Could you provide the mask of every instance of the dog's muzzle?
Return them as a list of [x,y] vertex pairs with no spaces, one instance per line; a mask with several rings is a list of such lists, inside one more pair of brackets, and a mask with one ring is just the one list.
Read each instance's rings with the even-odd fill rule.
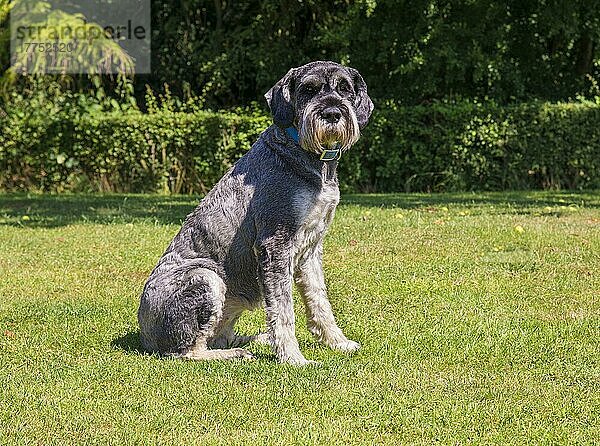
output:
[[322,160],[327,161],[339,159],[342,153],[350,147],[358,140],[360,133],[355,111],[351,103],[344,99],[328,102],[313,101],[307,105],[302,114],[299,123],[299,143],[306,150],[319,154]]
[[[342,151],[338,143],[336,146],[328,149],[322,147],[322,152],[319,160],[325,161],[340,160]],[[285,129],[287,133],[296,143],[300,144],[299,140],[299,136],[295,127],[289,127]]]

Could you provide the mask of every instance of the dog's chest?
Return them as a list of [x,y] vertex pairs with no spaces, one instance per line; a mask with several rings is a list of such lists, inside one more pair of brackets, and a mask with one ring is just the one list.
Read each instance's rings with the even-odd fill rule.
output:
[[339,190],[337,184],[332,183],[325,183],[322,189],[317,193],[310,191],[303,191],[297,194],[294,198],[294,209],[299,218],[300,224],[294,240],[295,254],[294,256],[296,265],[307,253],[308,255],[324,236],[327,229],[333,219],[336,207],[339,202]]

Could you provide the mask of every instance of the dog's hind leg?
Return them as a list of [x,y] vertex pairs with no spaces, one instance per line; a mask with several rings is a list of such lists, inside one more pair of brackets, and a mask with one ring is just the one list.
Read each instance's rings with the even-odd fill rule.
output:
[[263,333],[255,335],[245,335],[237,333],[234,328],[242,312],[249,308],[238,302],[233,302],[227,301],[223,312],[223,316],[219,325],[215,332],[214,336],[208,340],[208,347],[212,349],[217,349],[243,347],[251,342],[255,342],[270,345],[268,333]]
[[253,337],[239,334],[235,332],[234,327],[244,309],[244,306],[234,304],[227,302],[224,307],[222,319],[215,330],[214,335],[208,341],[209,348],[213,349],[221,349],[241,347],[249,343]]
[[[241,349],[209,350],[208,340],[212,338],[222,321],[226,287],[222,279],[213,271],[188,264],[183,264],[167,272],[163,270],[163,280],[158,283],[153,283],[150,289],[145,289],[144,293],[150,296],[143,299],[144,305],[140,309],[140,323],[143,339],[149,340],[146,345],[154,345],[156,350],[167,356],[198,360],[246,358],[252,358],[251,352]],[[162,302],[162,311],[149,311],[164,293],[171,293],[169,297]],[[155,325],[150,325],[151,320]]]
[[225,344],[226,345],[216,345],[210,342],[219,331],[231,329],[239,317],[240,312],[232,313],[226,310],[225,301],[225,294],[226,288],[221,278],[213,272],[206,269],[203,275],[209,287],[210,296],[206,296],[214,303],[214,309],[207,322],[200,330],[195,342],[181,357],[185,359],[196,360],[218,360],[241,359],[253,359],[254,357],[250,352],[241,348],[231,348],[243,345],[243,339],[233,338],[232,341],[239,341]]
[[268,333],[262,333],[255,335],[244,335],[237,333],[232,327],[228,328],[223,331],[216,337],[208,341],[209,348],[227,348],[242,347],[252,342],[256,342],[265,345],[271,345],[270,337]]
[[198,360],[218,360],[241,359],[254,359],[254,356],[247,350],[240,348],[216,349],[207,349],[205,344],[201,344],[196,345],[185,354],[181,356],[183,359]]

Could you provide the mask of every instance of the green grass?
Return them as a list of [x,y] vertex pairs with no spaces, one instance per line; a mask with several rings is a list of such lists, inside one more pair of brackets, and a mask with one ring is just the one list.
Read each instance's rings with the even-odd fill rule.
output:
[[[146,277],[196,200],[190,197],[63,195],[0,195],[0,444],[385,444],[597,444],[600,434],[600,196],[595,193],[547,193],[538,193],[344,196],[326,241],[325,267],[330,299],[345,334],[364,346],[355,356],[345,356],[315,344],[306,330],[302,308],[297,306],[297,335],[306,358],[320,361],[322,366],[302,368],[278,365],[266,347],[250,345],[258,361],[201,363],[162,359],[140,352],[136,319],[137,300]],[[264,327],[264,312],[247,313],[239,323],[240,332],[255,333]]]

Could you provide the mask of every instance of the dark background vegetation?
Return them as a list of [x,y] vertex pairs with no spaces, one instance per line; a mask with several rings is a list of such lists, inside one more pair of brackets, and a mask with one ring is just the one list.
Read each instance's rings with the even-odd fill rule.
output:
[[316,59],[334,60],[357,68],[366,80],[377,109],[360,145],[342,164],[343,184],[347,190],[372,191],[600,187],[599,99],[600,59],[600,2],[559,0],[527,1],[454,0],[374,1],[152,1],[152,74],[130,78],[103,76],[15,76],[10,70],[8,44],[8,0],[0,0],[0,62],[2,95],[0,101],[0,187],[12,190],[78,190],[203,192],[244,152],[268,122],[263,94],[291,67]]
[[336,60],[357,68],[367,80],[374,98],[396,98],[408,105],[451,97],[474,98],[490,98],[502,103],[535,99],[556,101],[597,92],[600,27],[600,3],[595,1],[569,0],[524,1],[520,0],[493,0],[329,1],[275,1],[217,2],[189,1],[153,1],[154,53],[153,65],[155,72],[147,81],[156,88],[167,82],[176,91],[181,93],[187,89],[205,92],[209,105],[232,106],[259,100],[274,81],[291,67],[316,59]]

